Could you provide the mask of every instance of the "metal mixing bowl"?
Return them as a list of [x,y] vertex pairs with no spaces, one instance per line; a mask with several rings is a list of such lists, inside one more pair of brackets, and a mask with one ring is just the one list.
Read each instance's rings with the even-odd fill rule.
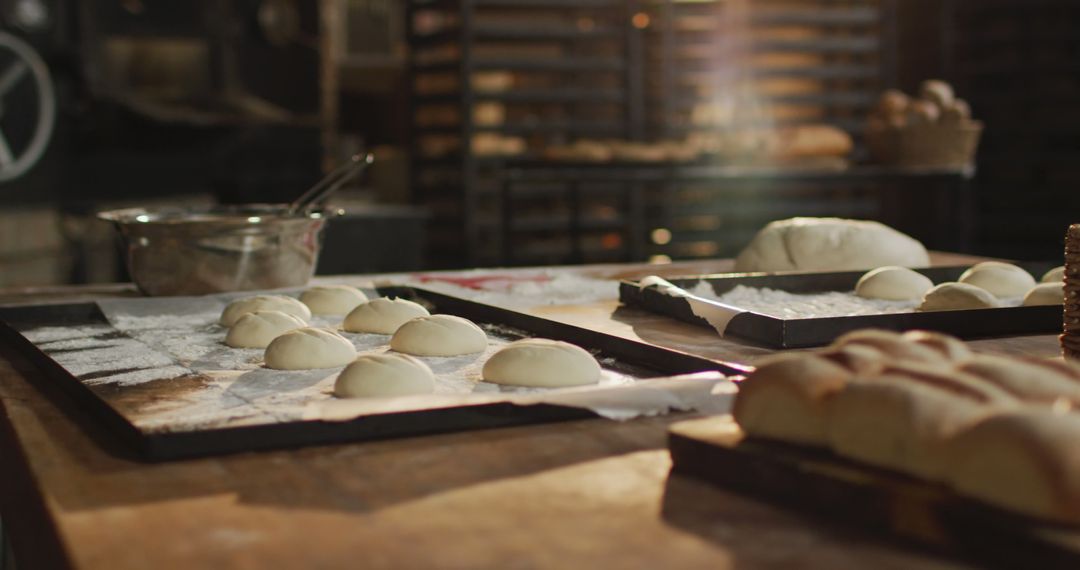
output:
[[134,282],[147,295],[193,295],[217,292],[280,288],[305,285],[313,275],[321,246],[321,231],[330,212],[325,210],[293,215],[285,214],[286,205],[264,204],[202,208],[162,208],[150,210],[134,208],[100,212],[99,218],[112,222],[126,241],[128,270]]

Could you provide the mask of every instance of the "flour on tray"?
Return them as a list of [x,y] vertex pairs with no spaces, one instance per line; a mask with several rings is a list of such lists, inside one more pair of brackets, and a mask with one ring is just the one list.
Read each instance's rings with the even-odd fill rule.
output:
[[702,281],[689,290],[694,295],[726,304],[741,309],[783,319],[797,319],[870,315],[911,312],[921,304],[919,300],[896,301],[868,299],[857,296],[853,291],[844,292],[795,293],[767,288],[758,288],[739,285],[724,294],[717,295],[708,282]]

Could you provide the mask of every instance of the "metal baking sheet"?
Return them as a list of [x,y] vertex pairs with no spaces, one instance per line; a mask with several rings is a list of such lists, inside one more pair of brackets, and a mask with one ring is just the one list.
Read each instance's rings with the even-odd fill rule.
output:
[[[773,348],[800,348],[826,345],[844,333],[863,328],[880,328],[900,331],[915,329],[935,330],[968,339],[986,337],[1060,333],[1062,329],[1062,305],[1052,306],[1010,307],[956,311],[908,312],[872,315],[787,319],[749,311],[735,315],[727,324],[723,334]],[[756,288],[766,288],[795,293],[851,292],[864,271],[853,272],[768,274],[729,274],[690,276],[666,279],[681,289],[693,289],[702,282],[708,283],[716,295],[722,295],[740,285]],[[625,281],[620,284],[620,300],[623,304],[640,308],[690,323],[714,328],[709,322],[696,314],[687,299],[664,294],[651,288],[642,288],[637,281]],[[915,269],[936,283],[956,281],[969,266]],[[1060,263],[1015,263],[1037,277]]]
[[[138,450],[145,459],[156,460],[325,443],[367,440],[593,417],[597,414],[585,409],[544,403],[524,406],[488,398],[465,399],[445,406],[419,403],[415,408],[377,411],[357,417],[327,419],[276,415],[272,408],[236,422],[218,422],[204,425],[188,421],[189,410],[179,406],[174,411],[183,419],[175,425],[147,425],[147,410],[164,402],[172,406],[211,385],[205,374],[186,372],[180,362],[159,362],[156,353],[151,366],[117,357],[116,346],[140,342],[138,335],[117,329],[96,302],[0,308],[6,342],[37,364],[45,374],[32,379],[61,388]],[[458,315],[477,322],[501,343],[529,336],[566,340],[587,349],[595,354],[607,373],[618,374],[637,380],[708,371],[741,373],[738,367],[488,305],[413,288],[391,287],[378,289],[378,295],[411,298],[431,308],[432,312]],[[93,351],[100,366],[89,373],[71,369],[70,359],[62,356],[63,351]],[[161,375],[138,383],[100,382],[103,377],[115,378],[149,371]],[[42,342],[39,334],[43,329],[72,337],[60,343]],[[248,372],[262,378],[273,372],[256,367]],[[333,400],[325,391],[317,396],[324,400]],[[223,394],[221,406],[232,405]],[[206,405],[190,414],[206,412]],[[147,354],[156,350],[148,343]],[[36,345],[26,335],[38,339]]]

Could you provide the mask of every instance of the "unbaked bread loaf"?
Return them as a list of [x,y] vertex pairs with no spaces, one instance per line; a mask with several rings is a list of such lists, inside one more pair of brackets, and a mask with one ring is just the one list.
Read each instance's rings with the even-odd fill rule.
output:
[[748,435],[813,446],[827,445],[840,456],[952,486],[965,495],[1008,510],[1070,523],[1080,523],[1080,414],[1070,410],[1080,409],[1080,366],[1057,359],[976,355],[963,342],[943,334],[914,330],[901,335],[888,331],[866,330],[847,334],[820,353],[790,353],[767,359],[741,386],[734,405],[734,417]]
[[879,329],[862,329],[841,335],[833,342],[832,347],[842,347],[852,345],[861,345],[871,347],[879,351],[891,360],[918,362],[942,366],[949,366],[947,358],[939,350],[905,338],[902,334],[891,331]]
[[834,362],[813,354],[799,353],[780,355],[764,361],[741,385],[733,407],[733,416],[744,431],[750,435],[804,444],[824,446],[826,442],[825,431],[825,402],[831,395],[840,391],[852,376],[851,372]]
[[856,375],[863,377],[870,377],[878,375],[891,359],[880,350],[871,346],[853,343],[840,346],[831,346],[820,352],[821,356],[842,366]]
[[903,332],[902,339],[922,345],[937,351],[949,361],[953,363],[963,362],[971,358],[973,354],[970,348],[962,341],[952,336],[931,331],[917,330]]
[[995,385],[1012,394],[1019,399],[1034,403],[1052,405],[1060,401],[1066,401],[1080,409],[1080,383],[1066,374],[1045,365],[1041,365],[1016,359],[990,355],[978,355],[960,366],[959,370],[975,376]]
[[996,506],[1038,517],[1073,523],[1080,522],[1080,455],[1077,451],[1077,444],[1080,440],[1080,414],[1056,414],[1046,410],[1027,409],[989,416],[953,438],[948,447],[949,462],[947,479],[958,492]]
[[877,222],[834,218],[794,218],[768,223],[736,258],[735,270],[741,272],[866,270],[883,266],[921,267],[929,265],[929,258],[925,247],[915,239]]
[[988,396],[993,390],[982,390],[977,380],[962,377],[958,382],[956,376],[931,369],[892,368],[875,378],[854,380],[828,400],[827,434],[830,447],[839,454],[877,466],[933,480],[941,480],[946,467],[947,443],[955,433],[992,413],[996,409],[992,404],[1007,404],[1010,400],[999,392],[997,396]]

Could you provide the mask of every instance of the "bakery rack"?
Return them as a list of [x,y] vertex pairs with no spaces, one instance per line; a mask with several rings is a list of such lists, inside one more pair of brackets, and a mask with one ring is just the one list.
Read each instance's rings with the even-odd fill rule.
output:
[[[858,135],[860,118],[880,90],[896,82],[895,0],[735,0],[719,1],[629,0],[409,0],[407,32],[410,46],[413,199],[432,211],[430,259],[440,266],[514,265],[645,260],[654,257],[706,257],[732,254],[763,222],[792,215],[835,215],[884,219],[896,214],[893,187],[944,188],[950,205],[966,206],[965,172],[931,172],[907,176],[871,168],[746,168],[723,160],[701,159],[689,163],[621,161],[595,163],[546,159],[544,149],[582,139],[617,139],[652,142],[734,128],[826,122]],[[759,114],[741,112],[718,123],[710,107],[731,92],[748,94]],[[927,240],[931,246],[951,247],[967,238],[952,234]]]

